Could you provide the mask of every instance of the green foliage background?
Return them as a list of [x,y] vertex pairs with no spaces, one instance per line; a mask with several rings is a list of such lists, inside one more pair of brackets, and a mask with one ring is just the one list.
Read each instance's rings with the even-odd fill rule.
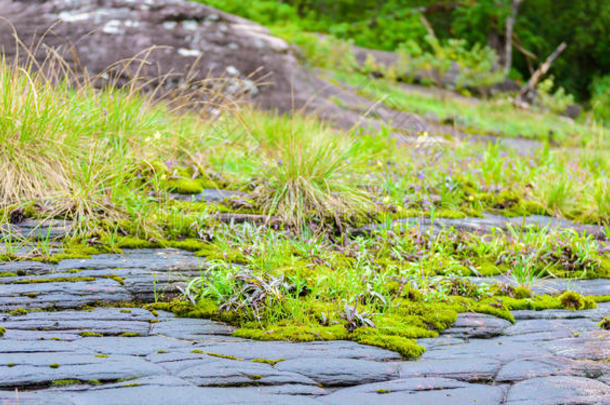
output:
[[[438,37],[442,40],[453,38],[465,39],[470,44],[493,45],[495,39],[503,41],[506,18],[510,12],[510,0],[250,0],[198,0],[228,12],[240,15],[266,25],[275,26],[291,25],[306,31],[329,33],[339,38],[352,39],[356,45],[385,50],[394,50],[407,41],[412,40],[424,45],[426,30],[419,17],[422,12],[431,23]],[[554,64],[552,70],[556,86],[560,86],[576,96],[579,101],[587,101],[595,91],[593,87],[593,79],[610,74],[610,2],[606,0],[523,0],[515,26],[515,33],[521,46],[539,57],[530,63],[535,67],[540,63],[563,41],[567,42],[568,48]],[[512,77],[528,79],[530,73],[526,59],[521,52],[514,50]]]

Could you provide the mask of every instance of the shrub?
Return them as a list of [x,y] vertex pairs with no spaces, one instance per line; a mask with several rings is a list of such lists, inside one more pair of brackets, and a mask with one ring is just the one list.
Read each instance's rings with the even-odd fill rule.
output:
[[592,89],[591,108],[596,119],[602,122],[605,126],[610,126],[610,74],[602,77],[598,77],[593,80]]
[[439,86],[454,87],[460,89],[484,87],[497,83],[503,79],[504,75],[497,67],[497,56],[492,49],[476,44],[470,49],[465,40],[450,39],[441,44],[436,38],[428,36],[426,40],[429,50],[424,50],[414,41],[408,41],[401,45],[398,51],[399,58],[396,68],[398,76],[412,80],[419,76],[423,81]]
[[538,105],[545,109],[558,114],[563,113],[569,105],[574,104],[574,98],[571,94],[567,94],[561,86],[553,92],[552,92],[554,85],[554,78],[551,76],[539,83],[537,87],[537,101]]

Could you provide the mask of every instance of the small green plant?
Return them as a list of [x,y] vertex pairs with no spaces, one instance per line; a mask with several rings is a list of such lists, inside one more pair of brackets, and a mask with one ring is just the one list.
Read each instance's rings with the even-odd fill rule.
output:
[[566,93],[564,89],[560,87],[554,92],[552,92],[554,85],[554,78],[551,76],[539,83],[536,89],[537,91],[537,102],[541,107],[549,110],[557,114],[563,113],[569,105],[574,104],[575,101],[573,96]]
[[549,267],[549,265],[543,268],[540,268],[537,262],[535,255],[523,256],[525,255],[517,255],[511,262],[512,267],[509,271],[509,275],[522,287],[530,287],[539,279],[546,274]]
[[593,80],[592,87],[592,92],[591,105],[595,118],[607,126],[610,126],[610,75],[605,75],[607,76],[598,77]]

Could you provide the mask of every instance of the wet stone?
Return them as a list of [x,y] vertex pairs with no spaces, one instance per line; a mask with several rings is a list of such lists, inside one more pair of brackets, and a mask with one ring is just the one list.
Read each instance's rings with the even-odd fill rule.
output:
[[89,304],[100,302],[113,303],[131,301],[134,297],[124,288],[113,280],[103,278],[92,281],[54,282],[20,284],[9,284],[1,285],[0,296],[0,311],[8,311],[20,308],[24,309],[57,307],[68,308],[77,308]]
[[213,189],[204,189],[203,192],[196,194],[185,194],[171,193],[170,196],[172,199],[185,201],[198,202],[204,201],[207,202],[221,202],[227,199],[250,199],[254,197],[247,193],[242,192],[233,190]]
[[221,343],[206,345],[206,351],[248,359],[284,359],[288,360],[297,359],[307,359],[312,358],[317,360],[326,358],[366,360],[379,362],[395,360],[400,360],[401,356],[397,353],[371,346],[363,345],[348,341],[326,341],[299,343],[293,343],[282,341],[260,341],[243,340],[239,342]]
[[[606,279],[568,280],[570,279],[539,279],[534,281],[532,288],[532,292],[536,294],[559,294],[568,290],[577,292],[583,295],[600,296],[610,295],[610,282]],[[496,276],[492,277],[468,277],[468,279],[476,284],[485,284],[489,285],[497,283],[502,283],[513,286],[518,285],[514,279],[503,276]]]
[[42,241],[48,241],[61,238],[65,236],[70,232],[72,225],[71,221],[58,220],[54,219],[41,221],[29,218],[27,218],[20,222],[15,224],[4,224],[0,225],[0,237],[12,237],[16,240],[28,239]]
[[517,383],[511,387],[507,399],[506,404],[511,405],[543,405],[584,404],[605,404],[610,403],[610,387],[596,380],[580,377],[553,376],[553,377],[534,378]]
[[505,394],[503,387],[478,384],[470,384],[450,379],[440,378],[408,378],[384,382],[357,386],[340,390],[324,398],[324,404],[351,404],[366,405],[389,404],[408,404],[429,405],[446,404],[463,405],[468,404],[497,405],[501,404]]
[[[0,264],[0,269],[12,268],[20,276],[0,278],[0,324],[6,331],[0,342],[0,402],[17,403],[14,389],[18,389],[20,404],[165,404],[183,400],[188,403],[219,404],[236,403],[398,404],[409,403],[500,404],[508,394],[508,404],[548,403],[553,404],[606,403],[609,382],[610,334],[596,324],[609,313],[610,303],[601,303],[597,309],[582,311],[515,311],[516,324],[486,314],[460,313],[457,322],[438,337],[418,340],[427,350],[417,361],[403,361],[398,353],[348,341],[327,341],[300,343],[249,340],[231,336],[234,328],[211,320],[178,318],[166,311],[151,312],[137,307],[100,307],[87,310],[69,310],[84,304],[104,300],[108,303],[150,299],[173,294],[206,263],[189,253],[173,249],[148,249],[83,259],[63,261],[56,265],[28,262]],[[603,293],[604,284],[594,279],[570,282],[570,288],[588,288]],[[81,384],[53,386],[53,380],[101,380],[101,385]],[[9,313],[10,308],[52,308],[54,311],[32,311],[21,315]],[[66,277],[88,277],[91,281],[60,281]],[[17,280],[37,280],[46,282],[17,284]],[[538,393],[532,381],[540,382],[542,389]]]
[[445,330],[443,334],[459,338],[488,338],[500,335],[512,324],[505,320],[490,315],[477,313],[460,313],[457,320],[450,328]]
[[610,331],[602,330],[600,327],[596,330],[592,330],[571,338],[563,339],[549,343],[548,347],[550,351],[557,355],[572,359],[585,359],[601,361],[610,359]]
[[[0,387],[8,387],[15,388],[50,384],[55,380],[74,379],[86,381],[91,380],[112,380],[142,376],[164,374],[163,367],[155,365],[137,357],[112,355],[106,358],[96,357],[92,354],[56,352],[54,353],[18,353],[0,354],[0,374],[2,378],[0,382]],[[6,366],[6,364],[14,364],[14,366]]]
[[[411,228],[416,227],[423,230],[428,230],[435,234],[441,230],[453,228],[458,231],[464,232],[489,233],[496,229],[507,231],[511,227],[518,229],[535,228],[539,229],[546,228],[554,230],[573,230],[581,234],[585,233],[599,240],[607,240],[603,226],[578,224],[571,221],[536,215],[531,216],[510,218],[502,216],[489,214],[485,214],[481,217],[459,218],[436,218],[432,221],[429,217],[416,217],[404,218],[394,221],[394,224],[401,227]],[[350,230],[350,234],[357,235],[377,231],[381,226],[375,224],[359,228]]]
[[151,334],[155,334],[187,340],[198,340],[207,338],[209,336],[229,336],[233,333],[234,328],[224,324],[203,319],[181,319],[171,318],[161,322],[153,324],[151,328]]
[[532,310],[523,310],[511,311],[516,320],[547,319],[553,320],[554,319],[571,319],[586,318],[595,321],[599,321],[605,316],[610,313],[610,302],[598,303],[597,308],[577,311],[555,310],[534,311]]
[[424,359],[414,362],[407,362],[402,364],[400,370],[400,378],[413,377],[443,377],[470,382],[492,381],[502,364],[500,361],[483,357],[484,358],[473,358],[466,361],[463,359],[444,359],[440,360],[432,359]]
[[610,373],[610,365],[603,363],[592,361],[582,360],[578,361],[556,356],[549,356],[540,358],[528,359],[520,359],[510,362],[502,367],[499,371],[495,379],[497,382],[512,382],[525,380],[539,377],[558,376],[577,376],[596,379]]
[[333,362],[323,358],[310,358],[308,359],[301,359],[287,360],[277,364],[275,369],[301,374],[309,377],[326,387],[339,386],[347,386],[387,380],[397,378],[399,374],[398,365],[391,363],[382,363],[364,360],[346,359],[333,359]]
[[262,385],[273,385],[294,384],[317,385],[316,381],[302,374],[283,370],[278,367],[272,367],[268,364],[220,358],[203,354],[201,360],[176,370],[176,375],[198,386],[232,386],[261,384]]

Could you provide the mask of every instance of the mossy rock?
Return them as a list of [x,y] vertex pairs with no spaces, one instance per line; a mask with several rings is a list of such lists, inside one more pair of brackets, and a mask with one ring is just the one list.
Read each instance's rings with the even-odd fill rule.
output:
[[240,328],[234,331],[233,336],[237,337],[248,338],[265,341],[270,340],[285,340],[297,342],[304,342],[320,340],[344,340],[348,338],[349,334],[343,325],[335,325],[331,326],[279,326],[277,327],[271,326],[265,329]]
[[230,251],[226,251],[214,244],[210,243],[203,243],[195,253],[195,257],[204,257],[210,260],[219,260],[230,263],[247,264],[248,262],[247,258],[239,251],[237,249]]
[[498,300],[509,310],[537,310],[558,309],[579,310],[596,308],[596,301],[590,297],[585,297],[573,291],[566,291],[559,296],[543,295],[537,295],[531,298],[524,298],[522,299],[510,297],[505,297],[483,300],[482,302],[491,305],[497,304]]
[[375,346],[390,350],[397,352],[406,359],[415,359],[421,356],[425,352],[425,348],[417,343],[415,340],[395,335],[388,335],[376,330],[372,328],[360,328],[350,335],[351,340],[353,340],[359,343]]
[[61,386],[67,386],[79,384],[83,384],[82,383],[80,380],[74,379],[64,379],[62,380],[56,380],[51,383],[51,386],[56,386],[54,387]]
[[580,294],[572,291],[566,291],[559,296],[559,300],[563,309],[574,310],[591,309],[597,306],[594,301],[586,297],[584,297]]
[[124,237],[119,237],[116,242],[117,246],[122,249],[142,249],[155,248],[160,247],[160,243],[146,240],[135,237],[126,236]]
[[167,181],[166,186],[168,191],[180,194],[198,194],[204,191],[204,187],[201,182],[195,179],[180,178]]

